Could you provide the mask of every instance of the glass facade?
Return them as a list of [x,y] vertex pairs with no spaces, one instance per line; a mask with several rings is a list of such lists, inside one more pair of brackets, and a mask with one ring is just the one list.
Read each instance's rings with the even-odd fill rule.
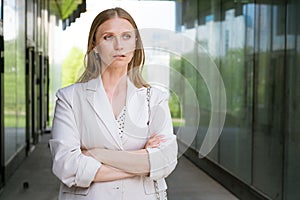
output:
[[285,92],[283,97],[284,105],[283,112],[285,113],[283,135],[284,140],[280,140],[285,144],[284,155],[284,195],[283,193],[284,199],[298,199],[300,195],[298,187],[300,178],[300,171],[299,173],[300,165],[300,105],[298,101],[300,97],[300,82],[299,78],[300,74],[300,26],[298,20],[300,17],[299,8],[300,10],[300,2],[296,0],[288,1],[286,9],[286,26],[285,30],[286,38],[285,37],[286,43],[285,60],[283,61],[285,64]]
[[[59,68],[61,63],[57,58],[60,52],[61,44],[58,38],[62,32],[61,17],[57,11],[59,11],[58,5],[61,5],[50,0],[0,0],[0,73],[1,91],[0,112],[1,116],[0,137],[0,189],[14,172],[24,158],[31,153],[35,145],[40,141],[40,136],[49,130],[49,110],[53,110],[54,96],[50,100],[49,93],[55,93],[50,88],[50,71],[52,75],[55,68]],[[80,7],[80,12],[73,12],[73,21],[81,12],[85,11],[85,0]],[[54,74],[52,84],[57,84],[58,76]],[[76,1],[74,5],[80,4]]]
[[3,40],[0,41],[4,48],[4,53],[1,49],[1,56],[4,60],[3,64],[1,58],[1,177],[2,183],[5,177],[9,177],[13,172],[25,156],[30,153],[33,146],[39,141],[39,137],[46,129],[48,125],[48,111],[49,63],[48,46],[49,32],[48,28],[50,23],[49,2],[41,0],[5,0],[0,3],[2,10],[1,15],[3,14]]
[[[3,105],[4,101],[2,97],[4,96],[4,80],[3,76],[4,70],[4,61],[3,56],[4,50],[3,31],[3,14],[2,16],[3,10],[3,4],[2,0],[0,0],[0,54],[1,52],[0,59],[0,97],[1,95],[0,102],[0,168],[3,169],[4,167],[4,135],[3,137],[4,129],[4,122],[3,117],[4,119],[4,114]],[[4,170],[0,170],[0,186],[1,188],[4,183]]]
[[[300,19],[299,13],[300,5],[299,1],[294,0],[288,1],[243,1],[213,0],[211,1],[183,1],[177,4],[181,9],[182,14],[181,33],[198,42],[209,54],[218,68],[223,80],[226,92],[226,103],[227,107],[225,124],[218,142],[206,158],[210,161],[242,182],[250,188],[271,199],[300,199],[300,194],[296,189],[300,182],[300,149],[299,120],[300,120],[298,99],[300,94],[299,79],[299,51],[300,45],[299,38],[300,28],[296,19]],[[210,95],[203,77],[194,72],[190,63],[182,62],[181,71],[189,80],[193,88],[197,93],[201,113],[198,132],[194,141],[190,147],[198,153],[204,142],[204,135],[207,129],[211,115]],[[190,103],[188,100],[183,100],[184,108],[188,108]],[[200,63],[204,62],[198,53]]]
[[[176,2],[176,29],[180,35],[190,39],[202,47],[202,51],[195,47],[187,50],[181,55],[165,53],[170,61],[170,76],[171,100],[177,104],[172,110],[172,117],[177,118],[174,122],[179,126],[178,139],[196,153],[200,152],[204,144],[208,142],[206,136],[213,115],[224,111],[212,109],[213,101],[221,105],[225,101],[220,97],[221,85],[217,80],[213,85],[213,90],[209,89],[207,78],[213,79],[212,75],[199,73],[190,61],[196,59],[196,64],[207,68],[216,67],[222,78],[226,94],[226,116],[224,126],[221,120],[216,120],[216,133],[221,126],[222,132],[213,148],[204,159],[199,156],[199,160],[207,160],[232,178],[241,182],[246,190],[252,190],[267,198],[277,200],[291,200],[300,198],[298,187],[300,183],[300,106],[298,102],[300,97],[300,36],[299,14],[300,4],[299,0],[261,0],[257,1],[233,0],[182,0]],[[0,171],[0,188],[7,173],[18,165],[15,161],[20,155],[24,156],[39,141],[39,137],[48,126],[49,118],[52,114],[55,98],[54,93],[61,84],[60,36],[61,32],[57,18],[49,13],[50,0],[0,0],[1,23],[0,46],[1,53],[0,64],[1,100],[0,167],[6,171]],[[235,187],[230,187],[224,180],[223,184],[236,195],[240,194]],[[217,179],[220,173],[209,173]],[[199,118],[189,118],[196,115],[199,109]],[[197,100],[191,98],[195,93]],[[213,93],[216,99],[211,99]]]
[[5,147],[5,163],[7,164],[11,159],[21,148],[25,146],[25,20],[24,16],[25,10],[25,1],[4,1],[4,15],[8,20],[4,20],[3,28],[4,30],[4,80],[4,123],[5,131],[4,129]]

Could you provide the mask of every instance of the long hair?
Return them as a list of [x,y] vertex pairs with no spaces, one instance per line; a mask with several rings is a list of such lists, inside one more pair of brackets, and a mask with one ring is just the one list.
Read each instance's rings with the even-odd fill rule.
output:
[[134,51],[132,60],[129,63],[127,69],[127,74],[136,87],[140,88],[150,86],[146,82],[142,77],[142,70],[144,65],[145,59],[145,55],[141,38],[136,24],[134,20],[128,12],[121,8],[117,7],[116,8],[108,9],[101,12],[96,16],[92,23],[89,34],[88,39],[87,51],[85,55],[85,69],[83,73],[78,80],[78,82],[86,82],[92,79],[94,79],[101,75],[101,67],[100,62],[101,56],[93,50],[96,45],[96,35],[98,27],[106,21],[113,18],[117,17],[125,19],[132,25],[135,30],[136,36],[136,47]]

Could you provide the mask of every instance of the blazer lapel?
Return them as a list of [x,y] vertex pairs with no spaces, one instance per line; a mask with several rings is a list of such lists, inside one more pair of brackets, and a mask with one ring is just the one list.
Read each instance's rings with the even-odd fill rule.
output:
[[113,112],[111,105],[108,99],[103,86],[101,78],[100,77],[92,80],[87,83],[87,99],[88,101],[91,105],[99,118],[103,123],[107,129],[107,131],[112,137],[115,143],[119,149],[123,150],[122,142],[118,134],[118,129]]
[[[147,128],[148,112],[148,107],[146,97],[146,91],[147,91],[145,87],[139,88],[137,88],[128,78],[127,83],[127,87],[126,108],[126,112],[125,123],[126,121],[125,128],[127,124],[127,126],[132,127]],[[134,133],[129,133],[132,134]]]
[[126,104],[127,106],[130,100],[131,102],[132,97],[133,98],[137,91],[142,90],[138,88],[129,80],[131,79],[127,78],[127,89],[126,100]]

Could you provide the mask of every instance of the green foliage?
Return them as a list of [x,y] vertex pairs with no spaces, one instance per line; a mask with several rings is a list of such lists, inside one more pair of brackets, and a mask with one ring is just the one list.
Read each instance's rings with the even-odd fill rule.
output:
[[227,52],[226,56],[220,59],[221,65],[220,69],[225,86],[226,90],[227,100],[227,113],[233,116],[239,116],[239,113],[243,107],[243,106],[245,99],[245,90],[247,78],[246,76],[244,64],[244,49],[231,49]]
[[[194,58],[194,57],[199,55],[193,52],[191,52],[186,54],[180,59],[180,69],[178,70],[180,73],[186,80],[190,86],[196,94],[199,102],[199,107],[200,105],[201,109],[205,109],[209,110],[211,106],[210,97],[207,87],[207,86],[202,76],[198,70],[189,62],[184,58],[188,58],[191,60],[197,60],[200,58]],[[181,93],[183,94],[185,89],[183,85],[182,84],[178,84],[176,80],[173,84],[178,85],[175,87],[181,87]],[[182,101],[185,101],[188,105],[188,98]],[[189,97],[185,95],[186,97],[187,98]],[[201,62],[201,60],[198,61]]]
[[81,70],[82,72],[83,66],[84,55],[83,53],[79,48],[75,47],[73,47],[70,52],[69,54],[64,60],[62,64],[62,87],[63,87],[67,86],[76,82],[80,75]]
[[172,67],[170,79],[170,89],[171,87],[173,91],[170,91],[169,104],[169,106],[171,114],[173,121],[173,126],[180,126],[183,124],[178,120],[180,120],[182,116],[182,112],[181,107],[182,99],[178,99],[181,98],[174,92],[182,93],[183,91],[182,84],[180,84],[180,80],[178,80],[177,74],[181,74],[182,66],[182,62],[180,57],[171,55],[170,60],[170,66]]
[[183,126],[186,120],[182,119],[182,110],[181,103],[178,98],[178,96],[174,93],[173,92],[170,94],[169,101],[169,106],[172,119],[173,123],[173,126],[179,127],[177,126]]
[[24,50],[16,45],[16,40],[12,40],[8,41],[5,41],[4,46],[5,44],[4,59],[4,94],[4,127],[25,127],[25,108],[26,104],[25,93],[25,55]]
[[171,93],[171,94],[169,98],[169,105],[172,118],[181,118],[181,108],[179,100],[177,96],[175,95],[177,94]]
[[49,1],[50,5],[50,9],[51,13],[53,13],[58,16],[61,17],[62,20],[67,19],[65,18],[69,17],[78,6],[78,5],[82,3],[82,0],[57,0],[53,1]]
[[[225,85],[227,100],[227,113],[231,118],[236,119],[240,116],[244,109],[247,100],[245,94],[247,83],[248,76],[245,68],[244,59],[244,49],[229,49],[225,56],[221,56],[215,59],[214,61],[219,69],[223,80]],[[189,58],[193,60],[194,56],[199,56],[193,52],[190,52],[181,57],[175,56],[171,57],[170,63],[173,69],[179,73],[185,78],[196,93],[201,111],[202,122],[209,118],[209,114],[211,110],[211,101],[209,92],[206,84],[203,78],[191,63],[187,62],[189,61],[183,58]],[[179,99],[185,111],[178,111],[178,106],[175,98],[171,96],[170,99],[170,107],[173,118],[177,118],[179,112],[185,113],[193,110],[194,108],[190,107],[189,101],[189,97],[187,95],[183,95],[184,99]],[[180,91],[180,94],[185,94],[185,90],[184,86],[186,83],[181,82],[175,78],[171,77],[170,83],[172,88],[176,88],[176,91]],[[218,92],[219,87],[214,88],[214,92]],[[198,59],[201,64],[201,57],[194,59]],[[189,124],[189,119],[187,119],[186,124]],[[189,108],[189,111],[185,110]]]

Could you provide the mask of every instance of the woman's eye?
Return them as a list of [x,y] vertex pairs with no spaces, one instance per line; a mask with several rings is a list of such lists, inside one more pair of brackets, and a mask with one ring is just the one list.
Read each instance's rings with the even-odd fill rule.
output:
[[112,40],[113,39],[113,35],[105,35],[104,38],[104,40]]
[[131,38],[131,35],[129,34],[125,34],[122,36],[124,40],[127,40]]

